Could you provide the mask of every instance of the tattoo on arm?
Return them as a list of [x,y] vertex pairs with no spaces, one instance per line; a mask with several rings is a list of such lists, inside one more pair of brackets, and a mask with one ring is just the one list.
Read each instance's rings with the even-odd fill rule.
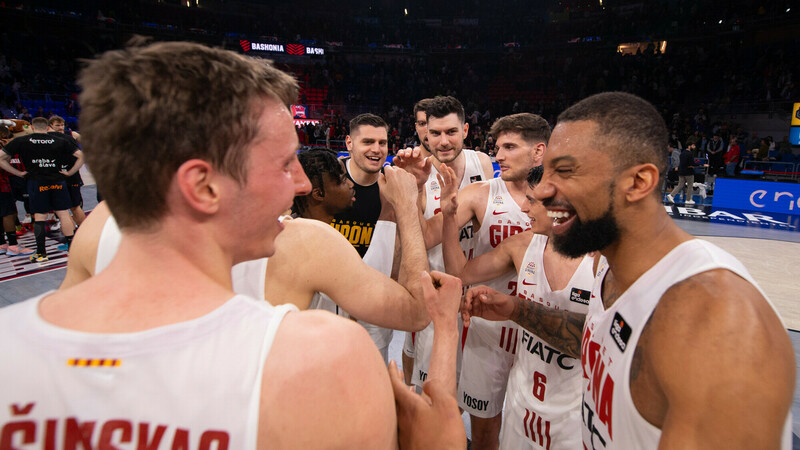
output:
[[580,359],[582,333],[586,315],[562,310],[555,310],[524,299],[518,298],[511,316],[511,320],[543,339],[564,353],[575,358]]

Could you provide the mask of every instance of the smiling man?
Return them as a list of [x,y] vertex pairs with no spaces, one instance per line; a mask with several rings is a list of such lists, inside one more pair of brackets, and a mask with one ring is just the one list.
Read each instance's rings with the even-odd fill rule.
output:
[[560,114],[544,163],[545,176],[534,192],[555,221],[551,235],[557,251],[574,256],[593,251],[600,251],[587,315],[566,311],[554,311],[479,286],[466,294],[475,314],[496,319],[510,318],[566,354],[581,359],[583,379],[582,423],[584,448],[635,449],[676,448],[792,448],[790,407],[796,380],[793,347],[778,313],[738,259],[709,243],[692,237],[677,226],[663,209],[660,177],[665,171],[666,125],[656,109],[641,98],[625,93],[603,93],[585,99]]
[[354,184],[356,199],[351,208],[335,215],[332,225],[352,244],[363,258],[370,245],[377,220],[381,213],[382,207],[378,179],[388,154],[388,124],[379,116],[367,113],[356,116],[349,123],[350,131],[345,141],[350,156],[343,159],[347,176]]

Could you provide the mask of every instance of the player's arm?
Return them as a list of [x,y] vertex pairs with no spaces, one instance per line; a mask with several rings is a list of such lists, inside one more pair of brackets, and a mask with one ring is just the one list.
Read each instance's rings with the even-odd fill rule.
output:
[[[21,178],[25,176],[27,172],[22,172],[14,168],[10,163],[12,156],[9,152],[12,151],[6,147],[0,153],[0,168],[11,174]],[[12,145],[11,142],[7,145]]]
[[392,391],[383,361],[365,330],[359,324],[319,311],[307,311],[288,313],[276,333],[274,343],[265,363],[262,381],[258,444],[258,448],[360,448],[391,449],[397,447],[397,424]]
[[91,212],[75,234],[73,241],[70,247],[65,277],[58,289],[62,290],[71,287],[95,275],[97,251],[101,234],[106,222],[110,216],[110,212],[105,202],[100,202]]
[[[487,196],[488,184],[485,182],[473,183],[459,191],[455,181],[453,181],[441,187],[441,198],[442,202],[446,197],[456,198],[457,210],[455,214],[455,224],[458,229],[464,226],[471,220],[477,217],[478,204],[482,202]],[[435,214],[434,216],[426,220],[423,226],[423,234],[425,241],[426,248],[430,249],[442,243],[442,231],[443,219],[442,214]],[[443,164],[440,173],[452,172],[452,170]],[[448,176],[442,179],[447,183]],[[482,220],[481,216],[478,220]]]
[[483,172],[485,176],[484,180],[486,181],[491,180],[494,176],[494,168],[490,157],[486,154],[482,152],[476,152],[481,165]]
[[76,149],[72,154],[76,159],[73,165],[65,174],[67,176],[71,176],[75,174],[83,166],[84,162],[84,156],[82,150]]
[[[425,301],[419,276],[421,272],[428,270],[428,262],[426,250],[423,243],[416,205],[417,186],[414,177],[406,171],[388,166],[378,181],[380,190],[388,202],[392,205],[397,225],[401,259],[397,281],[412,295],[411,310],[418,313],[424,311]],[[428,318],[426,313],[423,318],[418,314],[413,314],[427,323]]]
[[507,295],[485,286],[477,286],[467,291],[461,313],[465,325],[469,326],[470,317],[479,317],[489,320],[496,321],[511,320],[527,330],[545,340],[551,345],[567,355],[579,359],[583,326],[585,322],[586,315],[562,310],[556,310],[516,296]]
[[494,249],[468,261],[459,243],[460,229],[456,224],[457,218],[453,206],[457,207],[457,200],[447,201],[442,197],[442,240],[443,258],[446,272],[460,278],[465,285],[474,284],[494,279],[515,268],[513,256],[514,250],[521,246],[525,249],[533,236],[532,232],[528,231],[515,235],[504,240]]
[[266,299],[274,304],[292,302],[302,309],[307,309],[313,292],[323,292],[350,314],[364,321],[381,327],[407,331],[418,331],[430,323],[423,303],[417,303],[408,290],[390,278],[365,264],[353,246],[337,231],[329,225],[315,220],[296,219],[289,222],[276,241],[276,255],[270,258],[267,268]]
[[795,383],[795,364],[792,344],[778,317],[755,287],[745,280],[726,270],[714,270],[694,276],[674,286],[664,294],[640,339],[631,370],[631,389],[634,402],[645,418],[662,429],[660,448],[723,448],[730,449],[779,448],[784,423],[792,403]]
[[403,381],[403,375],[397,368],[394,362],[390,362],[389,371],[396,402],[400,446],[405,449],[464,449],[466,444],[466,437],[456,400],[456,354],[458,346],[458,332],[456,314],[460,301],[461,293],[461,284],[458,279],[439,272],[421,274],[425,293],[426,306],[434,324],[434,340],[428,378],[423,386],[424,395],[420,396],[409,390]]

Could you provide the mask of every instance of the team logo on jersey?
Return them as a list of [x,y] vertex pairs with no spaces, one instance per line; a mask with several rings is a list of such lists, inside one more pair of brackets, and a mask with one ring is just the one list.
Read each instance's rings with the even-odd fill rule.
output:
[[527,265],[524,270],[526,278],[527,277],[533,276],[536,272],[536,264],[532,261],[527,264]]
[[495,196],[493,200],[493,204],[496,206],[502,205],[504,204],[503,197],[499,195],[497,196]]
[[622,316],[617,312],[615,315],[611,326],[610,333],[614,341],[621,351],[624,352],[625,350],[632,331],[630,326],[626,322]]
[[590,291],[576,288],[572,288],[570,295],[570,301],[578,303],[585,305],[589,304],[591,293]]
[[472,183],[477,182],[482,180],[482,179],[481,175],[474,175],[476,176],[471,176],[469,179],[471,184]]

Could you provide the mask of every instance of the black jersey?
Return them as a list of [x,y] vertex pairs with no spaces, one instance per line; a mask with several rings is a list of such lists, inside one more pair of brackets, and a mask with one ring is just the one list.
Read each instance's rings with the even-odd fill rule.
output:
[[[352,207],[342,213],[335,215],[332,224],[355,248],[363,258],[369,247],[377,220],[381,212],[381,203],[378,182],[368,186],[360,185],[354,181],[348,170],[346,170],[347,177],[354,183],[355,195],[355,201]],[[344,158],[346,169],[347,167],[346,161],[350,158]]]
[[[52,131],[47,134],[52,135],[64,139],[68,141],[76,148],[80,148],[78,143],[71,135],[54,131]],[[79,171],[67,178],[68,184],[73,185],[77,185],[82,186],[83,182]],[[69,171],[75,163],[78,158],[71,154],[65,163],[62,167],[63,172]]]
[[24,165],[28,174],[27,179],[38,181],[60,181],[66,178],[60,173],[78,148],[73,144],[65,139],[45,133],[34,133],[29,135],[19,137],[14,139],[5,146],[3,150],[10,156],[19,155],[20,160]]

